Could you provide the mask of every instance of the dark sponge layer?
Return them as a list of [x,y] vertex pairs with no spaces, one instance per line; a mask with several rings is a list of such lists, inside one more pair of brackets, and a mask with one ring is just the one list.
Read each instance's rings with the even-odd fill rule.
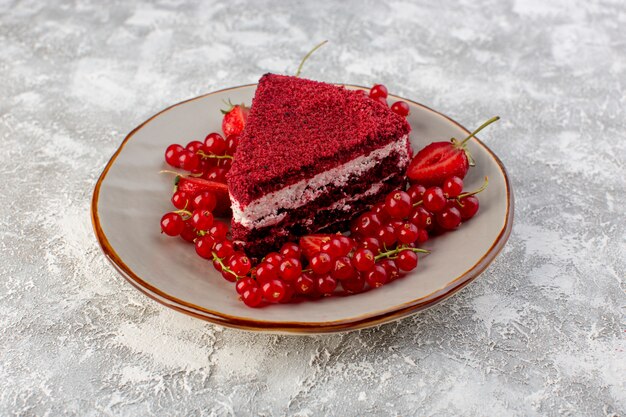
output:
[[250,229],[241,226],[233,222],[232,235],[234,240],[240,241],[251,242],[261,239],[273,234],[273,230],[277,227],[285,227],[292,224],[298,224],[308,219],[312,219],[315,224],[317,218],[316,216],[317,212],[330,206],[334,203],[340,200],[364,193],[370,188],[372,184],[378,183],[381,179],[393,176],[398,175],[398,169],[404,156],[400,153],[394,152],[378,162],[374,167],[358,176],[351,177],[348,185],[344,186],[327,186],[324,194],[321,195],[304,206],[294,209],[278,211],[278,214],[287,214],[278,225],[273,225],[260,228]]
[[[404,185],[405,177],[401,174],[396,174],[389,178],[377,192],[360,200],[350,203],[351,209],[347,211],[326,209],[318,203],[305,206],[299,210],[299,216],[291,216],[290,222],[282,222],[278,225],[253,230],[247,229],[238,224],[232,224],[233,239],[237,241],[236,236],[246,236],[242,240],[247,242],[243,248],[250,257],[261,257],[272,251],[277,250],[284,242],[295,241],[300,237],[304,235],[318,232],[331,233],[347,231],[351,220],[365,211],[369,209],[391,191]],[[366,180],[358,184],[362,187],[369,188],[370,181]],[[306,224],[309,219],[312,223]]]

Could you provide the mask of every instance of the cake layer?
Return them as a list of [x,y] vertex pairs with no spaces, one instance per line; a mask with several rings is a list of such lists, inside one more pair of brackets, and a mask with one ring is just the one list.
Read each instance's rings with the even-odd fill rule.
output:
[[[270,213],[266,218],[262,218],[251,226],[245,223],[236,221],[233,217],[233,238],[239,240],[245,240],[262,236],[265,230],[276,225],[290,224],[310,215],[314,215],[317,210],[326,208],[334,204],[356,201],[362,196],[368,196],[367,191],[377,184],[384,182],[404,171],[409,161],[409,157],[406,151],[395,151],[382,160],[376,160],[367,171],[360,172],[356,175],[350,175],[340,181],[324,186],[321,193],[317,193],[315,199],[309,200],[301,206],[287,209],[280,206]],[[278,199],[278,203],[287,206],[284,202]]]
[[[325,195],[332,197],[342,198],[337,191],[342,191],[345,195],[352,191],[359,192],[363,190],[349,190],[350,186],[361,181],[361,177],[366,175],[374,180],[389,175],[384,172],[384,165],[393,161],[394,165],[394,172],[405,167],[409,163],[410,153],[408,134],[400,139],[373,151],[366,155],[362,155],[344,164],[319,174],[309,179],[301,181],[266,195],[243,207],[231,194],[231,204],[233,212],[233,222],[248,228],[260,228],[276,224],[284,220],[289,212],[312,202]],[[381,176],[376,177],[370,174],[376,169]]]
[[406,119],[394,113],[387,107],[362,94],[335,85],[289,76],[266,74],[260,79],[244,131],[241,136],[232,167],[228,175],[229,189],[234,200],[244,207],[262,196],[315,176],[398,140],[409,133],[410,129]]
[[[338,201],[330,204],[326,207],[312,207],[298,219],[294,219],[290,224],[284,223],[260,229],[247,229],[237,224],[233,224],[232,230],[233,238],[237,246],[244,249],[251,256],[263,256],[272,251],[276,250],[284,243],[288,241],[296,241],[300,237],[304,235],[318,232],[331,233],[348,231],[350,221],[379,201],[388,193],[403,184],[404,176],[400,174],[394,174],[385,180],[374,184],[362,194],[354,196],[354,200]],[[236,239],[235,235],[244,236],[246,239]]]

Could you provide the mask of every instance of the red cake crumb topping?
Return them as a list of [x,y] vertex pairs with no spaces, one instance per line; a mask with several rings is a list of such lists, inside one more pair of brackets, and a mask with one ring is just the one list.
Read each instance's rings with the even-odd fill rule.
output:
[[232,196],[244,206],[261,196],[322,172],[383,146],[410,132],[410,128],[405,118],[394,113],[388,108],[362,94],[330,84],[289,76],[266,74],[260,79],[250,113],[235,156],[233,165],[228,175],[229,189]]

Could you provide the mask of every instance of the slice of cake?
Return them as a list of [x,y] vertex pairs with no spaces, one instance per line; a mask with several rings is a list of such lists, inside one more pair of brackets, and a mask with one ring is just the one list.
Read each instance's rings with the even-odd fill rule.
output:
[[232,239],[252,256],[267,254],[288,240],[296,240],[299,236],[320,231],[344,231],[350,219],[369,208],[384,195],[402,183],[406,168],[412,156],[409,140],[410,127],[405,119],[360,92],[329,84],[290,76],[267,74],[260,79],[244,131],[241,136],[232,167],[228,175],[228,183],[233,212],[232,225]]

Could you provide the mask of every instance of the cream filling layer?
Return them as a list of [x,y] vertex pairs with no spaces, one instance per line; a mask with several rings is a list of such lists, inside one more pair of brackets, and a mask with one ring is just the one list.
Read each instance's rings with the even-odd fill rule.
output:
[[400,139],[373,151],[366,155],[360,156],[342,165],[319,174],[309,179],[302,180],[289,186],[265,195],[243,207],[230,195],[234,221],[249,229],[268,226],[279,223],[285,218],[286,213],[278,213],[278,209],[295,209],[302,206],[326,193],[329,186],[340,187],[347,185],[351,177],[360,175],[370,170],[381,160],[395,152],[400,153],[399,167],[403,167],[409,161],[408,148],[408,135],[404,135]]
[[[326,208],[321,209],[323,210],[338,210],[347,211],[352,209],[351,203],[375,194],[379,192],[381,188],[385,185],[385,181],[397,174],[393,174],[388,176],[379,182],[372,185],[369,189],[362,193],[355,196],[347,197],[339,200]],[[312,219],[308,219],[304,221],[304,225],[309,226],[313,221]],[[237,243],[241,245],[246,246],[246,242],[242,241],[237,241]],[[327,227],[337,222],[338,221],[334,221],[327,224],[323,227]],[[285,230],[284,226],[283,228],[279,229],[281,231]]]

